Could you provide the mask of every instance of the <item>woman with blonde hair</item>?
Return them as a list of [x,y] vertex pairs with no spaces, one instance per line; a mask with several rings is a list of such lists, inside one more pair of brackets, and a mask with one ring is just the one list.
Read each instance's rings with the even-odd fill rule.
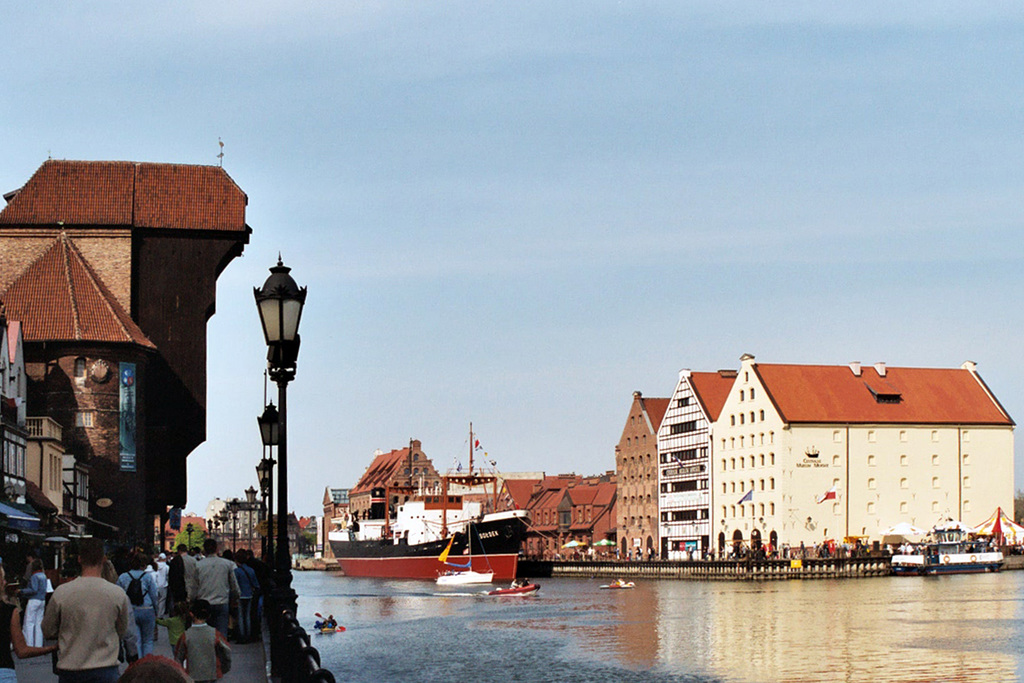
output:
[[21,659],[29,658],[48,654],[57,650],[56,644],[39,647],[28,646],[21,628],[19,607],[10,600],[6,590],[6,578],[2,565],[0,565],[0,683],[17,683],[17,676],[11,650]]

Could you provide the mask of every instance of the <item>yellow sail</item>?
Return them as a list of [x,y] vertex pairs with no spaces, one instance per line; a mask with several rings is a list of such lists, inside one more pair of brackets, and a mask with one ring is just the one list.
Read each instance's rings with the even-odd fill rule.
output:
[[450,538],[450,539],[448,544],[438,557],[438,561],[442,562],[446,562],[454,540],[454,536]]

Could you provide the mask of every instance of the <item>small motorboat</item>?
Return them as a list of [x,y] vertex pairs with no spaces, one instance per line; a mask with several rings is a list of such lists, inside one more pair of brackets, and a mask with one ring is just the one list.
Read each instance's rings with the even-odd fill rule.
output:
[[466,571],[449,572],[439,575],[436,580],[436,584],[442,586],[491,583],[493,578],[494,572],[477,572],[470,570]]
[[609,584],[601,585],[600,588],[603,589],[631,589],[635,587],[634,582],[630,581],[630,583],[620,579],[614,581]]
[[487,592],[487,596],[525,596],[534,594],[539,591],[540,585],[533,583],[526,583],[521,585],[514,585],[510,587],[497,589]]

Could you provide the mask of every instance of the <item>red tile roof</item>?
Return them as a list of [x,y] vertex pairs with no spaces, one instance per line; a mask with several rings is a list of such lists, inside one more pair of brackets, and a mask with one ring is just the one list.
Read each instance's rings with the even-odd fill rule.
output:
[[71,240],[62,231],[48,249],[20,275],[0,296],[11,316],[21,321],[25,341],[85,341],[130,343],[153,349],[155,345],[150,341],[88,265]]
[[690,385],[711,421],[716,421],[735,381],[737,375],[735,371],[722,370],[717,372],[693,372],[690,376]]
[[640,400],[646,413],[648,414],[651,422],[654,435],[658,432],[660,425],[669,406],[671,398],[651,398],[641,397]]
[[504,487],[509,497],[511,498],[512,506],[517,509],[525,509],[531,497],[535,485],[539,484],[541,480],[537,479],[504,479]]
[[[977,374],[968,369],[903,368],[887,367],[883,378],[873,366],[864,366],[859,377],[847,366],[826,366],[754,364],[754,368],[785,422],[817,423],[977,424],[1008,425],[1015,424]],[[877,394],[888,395],[890,402],[877,400]]]
[[113,161],[83,161],[47,160],[21,189],[16,191],[0,214],[0,225],[15,226],[19,225],[114,226],[153,228],[247,231],[245,223],[246,196],[221,167],[209,166]]
[[406,462],[409,456],[409,447],[400,449],[393,450],[387,453],[381,453],[376,456],[355,486],[349,492],[350,497],[362,493],[369,492],[372,488],[388,486],[401,471],[401,465]]

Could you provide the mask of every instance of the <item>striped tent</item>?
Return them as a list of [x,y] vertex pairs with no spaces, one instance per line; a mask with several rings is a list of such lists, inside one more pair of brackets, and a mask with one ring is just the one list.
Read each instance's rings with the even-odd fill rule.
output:
[[974,535],[992,536],[998,539],[1001,544],[1015,544],[1024,542],[1024,526],[1018,525],[999,507],[990,518],[971,530]]

